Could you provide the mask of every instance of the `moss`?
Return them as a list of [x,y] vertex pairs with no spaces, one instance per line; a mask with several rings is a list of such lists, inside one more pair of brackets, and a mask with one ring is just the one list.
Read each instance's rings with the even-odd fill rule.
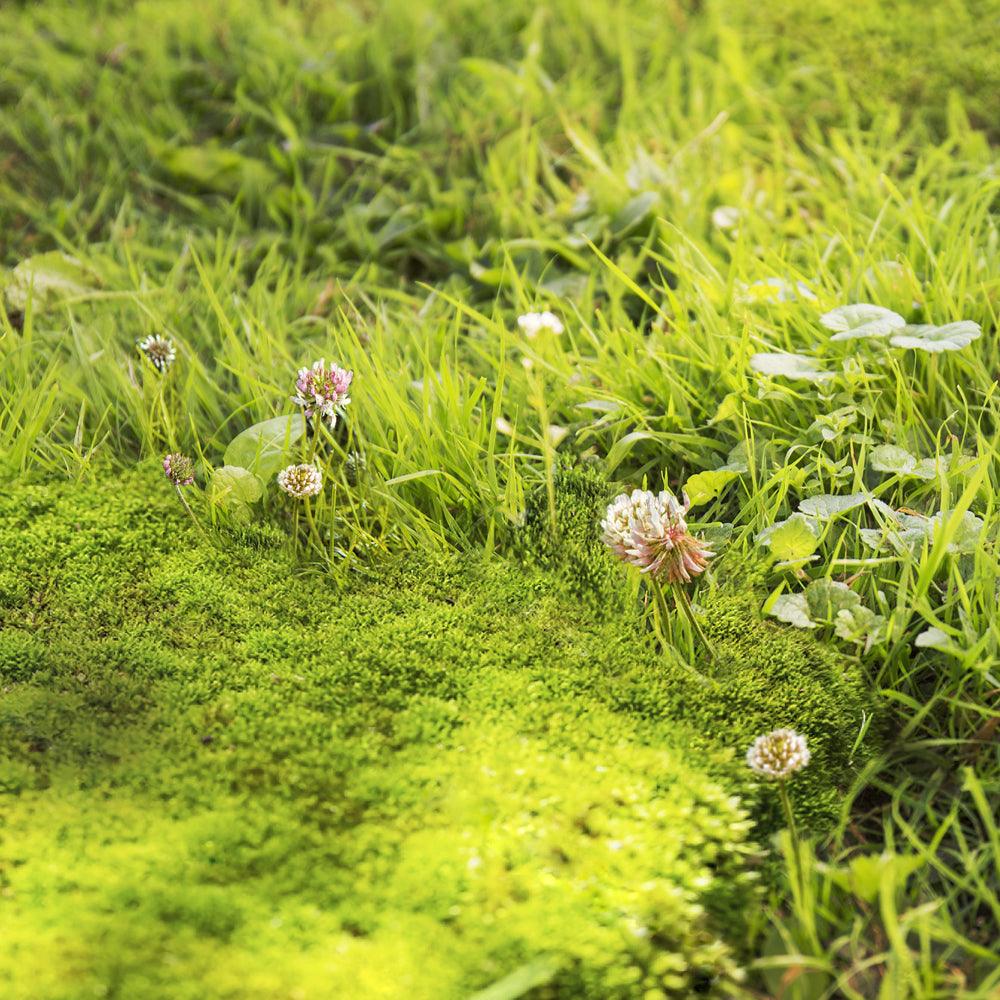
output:
[[570,594],[598,607],[620,609],[624,620],[606,633],[605,648],[616,650],[611,657],[601,657],[593,683],[602,688],[605,700],[621,712],[686,723],[699,746],[727,746],[735,749],[731,779],[751,805],[762,833],[770,832],[782,822],[775,789],[760,785],[747,774],[741,753],[758,734],[784,725],[805,733],[814,752],[812,765],[794,783],[795,808],[806,829],[824,830],[837,818],[844,788],[871,751],[856,740],[875,705],[856,663],[803,632],[763,620],[759,611],[764,599],[765,567],[760,563],[720,559],[695,594],[703,613],[700,618],[717,655],[714,664],[702,659],[692,665],[702,676],[678,668],[666,669],[662,661],[635,657],[639,608],[625,608],[626,573],[596,541],[599,522],[615,490],[594,468],[562,467],[556,477],[557,531],[551,532],[545,493],[540,489],[529,499],[524,550],[549,572],[566,582]]
[[623,605],[620,569],[603,546],[594,544],[609,498],[609,484],[596,468],[563,464],[554,471],[554,510],[546,488],[535,489],[527,498],[524,526],[516,548],[522,561],[539,567],[559,578],[567,594],[600,609],[618,608]]
[[[102,994],[134,998],[465,997],[540,955],[553,956],[553,975],[537,997],[721,996],[740,992],[741,915],[755,896],[750,813],[758,795],[739,758],[755,731],[783,721],[800,726],[816,741],[816,763],[798,789],[803,818],[817,825],[830,816],[837,785],[847,779],[860,690],[851,675],[812,641],[757,621],[750,595],[714,595],[712,633],[725,652],[719,675],[702,685],[655,652],[628,614],[599,614],[561,583],[557,547],[540,550],[544,567],[405,561],[345,590],[295,572],[274,545],[216,551],[199,544],[155,476],[141,472],[100,486],[16,486],[0,500],[0,542],[19,582],[0,601],[0,777],[5,923],[0,975],[4,995],[45,1000]],[[590,584],[607,585],[588,519],[562,490],[561,502],[579,518],[562,539],[570,563],[591,565]]]

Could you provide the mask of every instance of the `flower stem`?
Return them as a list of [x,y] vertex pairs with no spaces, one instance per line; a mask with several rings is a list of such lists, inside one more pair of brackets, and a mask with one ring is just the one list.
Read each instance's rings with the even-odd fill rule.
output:
[[798,834],[793,811],[787,786],[787,781],[781,780],[779,783],[779,791],[786,819],[795,850],[797,856],[798,850]]
[[654,599],[654,623],[658,626],[656,630],[665,649],[668,644],[669,620],[667,607],[661,584],[655,577],[651,577],[650,581]]
[[311,544],[315,544],[319,552],[323,553],[323,548],[320,536],[316,525],[311,506],[310,498],[308,496],[304,498],[304,503],[306,518],[309,529]]
[[801,895],[805,889],[800,856],[800,843],[792,806],[786,780],[779,780],[779,792],[791,841],[792,855],[792,876],[795,881],[795,891]]
[[715,656],[714,650],[702,628],[691,605],[689,596],[683,588],[678,586],[674,588],[676,602],[685,614],[706,649],[710,663],[714,660]]
[[217,547],[215,541],[210,537],[201,523],[194,513],[185,496],[180,486],[175,486],[177,494],[182,504],[190,518],[205,541],[213,547]]

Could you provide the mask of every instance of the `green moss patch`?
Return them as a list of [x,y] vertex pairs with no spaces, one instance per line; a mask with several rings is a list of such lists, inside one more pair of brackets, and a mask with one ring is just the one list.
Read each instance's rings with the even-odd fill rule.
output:
[[816,759],[795,790],[804,821],[819,826],[833,814],[865,702],[852,672],[809,639],[759,621],[750,595],[724,589],[706,599],[707,623],[722,653],[715,674],[703,681],[657,654],[634,616],[578,599],[554,567],[449,562],[393,565],[343,590],[291,566],[279,549],[212,550],[188,528],[159,479],[140,473],[98,486],[17,486],[0,501],[0,542],[7,566],[0,575],[0,797],[4,940],[0,953],[3,995],[46,1000],[92,996],[140,998],[465,997],[528,965],[538,996],[602,997],[724,995],[739,993],[743,915],[755,891],[753,822],[771,828],[773,797],[749,780],[741,756],[755,734],[774,725],[794,725],[810,736]]

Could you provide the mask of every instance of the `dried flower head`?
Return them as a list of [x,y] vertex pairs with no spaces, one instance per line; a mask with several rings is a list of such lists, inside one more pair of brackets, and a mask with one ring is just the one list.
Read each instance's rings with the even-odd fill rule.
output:
[[292,496],[300,499],[316,495],[322,490],[322,475],[319,469],[312,465],[307,464],[291,465],[277,474],[277,481],[282,490]]
[[630,494],[619,495],[609,506],[601,524],[604,541],[618,558],[655,577],[664,577],[668,583],[689,582],[704,571],[713,554],[708,545],[688,532],[685,516],[690,505],[687,499],[683,505],[668,491],[658,493],[636,489]]
[[170,368],[176,358],[176,349],[173,341],[168,338],[157,335],[150,335],[136,343],[138,348],[159,372],[164,373]]
[[518,316],[518,326],[528,339],[532,339],[543,331],[548,331],[555,335],[561,334],[564,329],[562,322],[551,312],[547,310],[542,312],[533,312]]
[[790,729],[780,728],[757,738],[747,752],[746,758],[748,766],[758,775],[772,780],[785,780],[809,763],[810,754],[805,737]]
[[304,408],[305,415],[310,418],[317,413],[333,427],[344,408],[350,401],[349,390],[353,377],[353,372],[332,364],[328,368],[323,358],[309,367],[304,367],[299,370],[295,385],[297,393],[291,397],[294,403]]
[[190,458],[181,453],[171,453],[166,455],[163,461],[163,469],[168,480],[176,487],[192,485],[195,480],[194,464]]

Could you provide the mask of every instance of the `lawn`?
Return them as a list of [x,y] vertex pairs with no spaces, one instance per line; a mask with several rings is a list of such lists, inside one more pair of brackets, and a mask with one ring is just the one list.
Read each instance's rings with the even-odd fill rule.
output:
[[43,1],[0,5],[0,994],[13,1000],[619,1000],[705,997],[789,1000],[995,1000],[1000,994],[1000,560],[999,163],[995,0],[749,3],[744,0],[413,0]]

